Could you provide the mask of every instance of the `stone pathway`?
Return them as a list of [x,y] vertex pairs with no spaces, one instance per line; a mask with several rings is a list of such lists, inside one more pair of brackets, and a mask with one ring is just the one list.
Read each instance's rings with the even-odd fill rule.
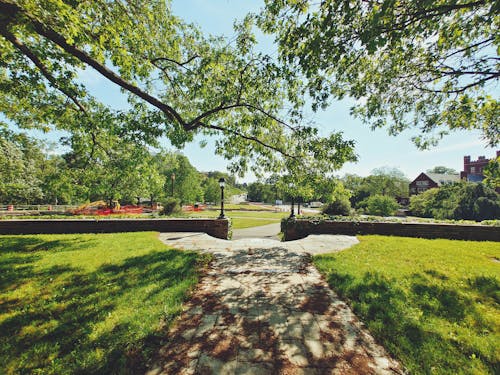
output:
[[[157,363],[148,374],[152,375],[165,374],[402,374],[400,364],[387,356],[383,348],[377,345],[346,304],[334,294],[311,263],[311,256],[302,249],[307,239],[284,243],[266,240],[267,246],[255,240],[234,242],[218,240],[212,241],[210,236],[203,250],[213,254],[214,259],[170,333],[169,341],[160,351]],[[199,237],[188,234],[163,233],[159,237],[169,245],[185,245],[190,242],[193,246],[202,242]]]

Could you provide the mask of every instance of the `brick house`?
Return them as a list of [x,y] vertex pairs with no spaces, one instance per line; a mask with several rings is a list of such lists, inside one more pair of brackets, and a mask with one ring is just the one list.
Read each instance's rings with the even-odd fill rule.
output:
[[409,184],[409,191],[410,195],[414,195],[419,194],[423,192],[432,188],[436,188],[441,186],[447,184],[455,183],[460,181],[460,177],[457,173],[456,175],[452,174],[423,173],[422,173]]
[[[483,170],[485,166],[489,163],[490,159],[486,159],[485,156],[481,156],[476,160],[471,160],[471,156],[464,156],[464,168],[460,175],[460,179],[473,182],[481,182],[484,178]],[[500,149],[496,153],[496,157],[500,157]]]

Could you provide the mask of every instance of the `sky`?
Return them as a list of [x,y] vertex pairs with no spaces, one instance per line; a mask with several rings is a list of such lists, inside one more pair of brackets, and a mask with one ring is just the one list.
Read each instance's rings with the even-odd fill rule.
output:
[[[418,133],[414,130],[407,130],[395,137],[388,134],[386,129],[370,130],[369,126],[350,115],[351,102],[346,100],[332,104],[327,110],[311,114],[322,134],[326,134],[332,131],[342,131],[346,139],[353,139],[356,143],[355,149],[359,160],[355,163],[348,163],[335,174],[340,176],[350,173],[366,176],[375,168],[384,167],[398,168],[412,181],[420,173],[439,165],[461,171],[463,166],[463,156],[470,155],[474,160],[483,155],[487,158],[495,157],[495,149],[486,147],[486,142],[482,141],[478,131],[465,131],[455,132],[443,139],[438,146],[426,151],[418,150],[410,139]],[[230,39],[234,35],[233,24],[235,19],[241,19],[249,12],[257,12],[263,5],[263,1],[251,0],[172,0],[173,13],[188,22],[196,24],[203,32],[215,35],[223,35]],[[126,98],[117,87],[110,84],[96,72],[90,68],[82,73],[82,78],[92,93],[117,109],[126,108]],[[199,145],[201,138],[196,138],[194,142],[186,146],[182,151],[199,171],[225,170],[229,162],[213,154],[213,144],[209,141],[207,147],[202,149]],[[271,37],[257,34],[260,49],[267,54],[276,55],[276,50]],[[251,182],[255,180],[255,176],[249,172],[240,182]],[[169,149],[168,140],[162,143]],[[57,134],[51,136],[53,140],[57,139]]]
[[[463,155],[469,155],[475,160],[478,156],[495,157],[495,150],[487,147],[477,131],[467,131],[454,132],[441,141],[438,146],[426,151],[419,151],[410,139],[418,133],[414,131],[405,131],[396,137],[388,135],[386,128],[373,131],[359,120],[350,115],[350,108],[353,103],[346,100],[341,102],[336,102],[325,111],[315,113],[313,117],[317,125],[324,134],[340,130],[344,132],[346,138],[355,140],[358,162],[345,164],[343,168],[338,171],[338,175],[353,173],[363,176],[369,175],[372,170],[384,166],[398,168],[410,179],[416,178],[419,174],[438,165],[443,165],[461,172],[463,166]],[[174,0],[172,4],[173,12],[185,20],[197,24],[205,32],[229,37],[233,35],[232,26],[235,19],[241,19],[249,12],[257,12],[262,6],[263,1],[249,0]],[[225,163],[224,159],[207,160],[205,151],[200,151],[196,143],[187,147],[184,152],[199,170],[208,170]],[[258,39],[266,53],[275,54],[276,50],[271,38],[258,34]],[[249,174],[245,179],[252,180],[253,176]]]

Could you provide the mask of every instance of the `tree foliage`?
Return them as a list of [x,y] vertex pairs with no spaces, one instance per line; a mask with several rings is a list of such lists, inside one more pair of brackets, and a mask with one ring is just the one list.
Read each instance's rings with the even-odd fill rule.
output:
[[366,212],[371,215],[384,216],[389,216],[393,214],[399,206],[394,198],[387,196],[376,194],[371,196],[367,199]]
[[500,218],[500,197],[494,190],[481,183],[468,183],[464,182],[450,185],[445,185],[437,189],[431,189],[421,194],[411,197],[410,202],[410,209],[415,216],[432,217],[438,219],[471,220],[479,221]]
[[333,215],[349,215],[351,210],[351,204],[349,199],[353,193],[350,190],[346,189],[341,181],[337,181],[337,183],[332,193],[331,192],[331,197],[328,201],[329,203],[323,208],[322,212],[326,214]]
[[455,129],[480,129],[485,140],[492,146],[499,143],[498,119],[500,115],[500,104],[492,91],[500,77],[498,52],[500,47],[500,5],[496,0],[464,0],[402,1],[330,0],[318,2],[307,0],[265,0],[266,6],[257,21],[266,32],[274,34],[279,47],[281,60],[288,65],[290,79],[304,84],[297,84],[301,92],[310,94],[314,101],[313,109],[327,106],[329,98],[341,99],[348,96],[357,100],[351,111],[375,128],[387,126],[390,134],[397,134],[410,127],[418,127],[421,134],[413,139],[422,148],[428,147],[449,131]]
[[497,189],[497,192],[500,191],[500,155],[498,158],[492,159],[484,169],[483,174],[484,172],[485,178],[484,183],[490,187]]
[[437,166],[433,168],[426,171],[430,173],[443,174],[458,174],[458,173],[455,169],[446,167],[444,166]]
[[44,159],[40,148],[40,144],[23,134],[16,134],[0,127],[0,202],[11,203],[32,203],[42,197],[42,191],[40,187],[41,182],[39,172],[39,167]]
[[[48,130],[54,127],[71,131],[107,130],[151,143],[160,136],[166,136],[174,146],[181,147],[198,135],[215,137],[215,152],[232,161],[231,171],[242,173],[251,166],[256,172],[297,168],[303,161],[311,168],[331,169],[340,167],[346,160],[354,160],[353,142],[344,140],[339,132],[321,138],[316,128],[302,123],[300,113],[301,97],[287,78],[287,72],[265,55],[254,51],[255,40],[248,19],[236,25],[234,44],[223,38],[205,36],[193,24],[187,24],[172,14],[169,0],[106,1],[0,0],[0,111],[11,121],[23,128],[37,127]],[[79,77],[84,69],[92,69],[128,94],[130,106],[126,111],[107,108],[91,95]],[[294,108],[289,112],[283,111],[286,103]]]
[[[165,201],[166,197],[172,198],[172,173],[176,176],[174,183],[174,197],[177,202],[192,203],[203,201],[207,181],[213,182],[215,194],[220,197],[220,189],[217,180],[213,177],[207,178],[193,167],[185,156],[179,153],[162,150],[153,152],[143,144],[134,143],[107,132],[75,132],[63,140],[69,151],[62,155],[49,154],[45,145],[22,133],[17,134],[5,129],[0,130],[0,203],[31,204],[45,203],[54,204],[78,204],[86,201],[107,200],[118,200],[122,203],[136,203],[138,198],[152,202]],[[235,183],[235,177],[219,172],[210,172],[212,176],[225,176],[229,196]]]
[[403,197],[407,197],[409,193],[409,181],[402,172],[394,168],[386,168],[382,168],[374,169],[370,175],[366,177],[362,177],[355,175],[346,175],[342,180],[346,188],[352,192],[350,199],[352,206],[359,208],[365,208],[367,204],[367,198],[374,195],[382,195],[394,198]]

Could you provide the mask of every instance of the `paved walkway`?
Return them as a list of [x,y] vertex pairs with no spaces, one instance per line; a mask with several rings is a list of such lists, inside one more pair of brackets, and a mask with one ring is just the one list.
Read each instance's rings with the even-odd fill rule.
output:
[[276,222],[278,223],[274,223],[262,226],[254,227],[239,229],[233,229],[232,239],[234,240],[248,238],[265,238],[270,239],[279,240],[278,234],[281,230],[281,226],[280,222]]
[[169,342],[161,349],[157,364],[148,374],[377,374],[402,374],[399,364],[387,356],[383,348],[377,344],[345,303],[334,294],[311,263],[310,252],[330,252],[348,247],[357,242],[354,237],[342,236],[312,236],[302,240],[284,243],[270,240],[254,239],[231,241],[218,240],[203,234],[183,233],[164,233],[159,236],[167,244],[178,248],[193,249],[212,253],[215,258],[170,333]]

